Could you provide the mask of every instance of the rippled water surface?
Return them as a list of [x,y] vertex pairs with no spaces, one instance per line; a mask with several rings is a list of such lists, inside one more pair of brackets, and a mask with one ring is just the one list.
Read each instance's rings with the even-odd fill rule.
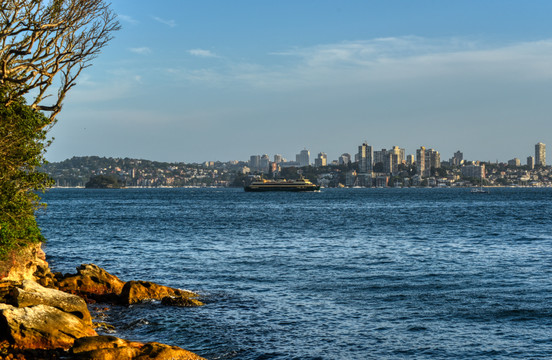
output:
[[552,358],[552,189],[493,189],[490,194],[471,194],[465,189],[325,189],[318,193],[246,193],[238,189],[139,189],[109,190],[53,189],[43,196],[49,208],[38,217],[48,242],[45,248],[53,270],[73,273],[80,263],[94,263],[125,280],[148,280],[201,293],[207,306],[196,308],[171,308],[156,303],[114,308],[107,319],[116,326],[117,336],[142,341],[158,341],[183,347],[210,359],[509,359]]

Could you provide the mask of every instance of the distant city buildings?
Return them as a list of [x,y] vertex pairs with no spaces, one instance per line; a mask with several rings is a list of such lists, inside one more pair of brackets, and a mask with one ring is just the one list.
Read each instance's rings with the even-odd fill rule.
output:
[[305,149],[301,151],[300,152],[300,153],[296,155],[296,161],[299,165],[300,167],[309,166],[310,164],[310,151],[309,151]]
[[426,150],[424,146],[421,146],[420,148],[416,150],[416,164],[417,174],[421,176],[423,176],[425,172],[426,168],[426,156],[425,154]]
[[260,155],[254,155],[250,156],[249,164],[249,168],[254,171],[258,170],[260,167],[260,162],[261,158]]
[[535,158],[534,156],[531,156],[527,157],[527,165],[529,169],[534,169],[535,165]]
[[[349,152],[341,154],[336,160],[330,161],[325,152],[319,152],[310,169],[302,171],[311,177],[322,168],[329,168],[320,174],[319,184],[333,186],[338,177],[340,186],[382,187],[423,186],[460,186],[485,179],[488,184],[518,184],[529,186],[552,183],[552,176],[548,178],[549,171],[537,173],[545,164],[545,144],[539,142],[535,147],[535,156],[527,156],[527,167],[522,168],[520,158],[510,159],[506,164],[500,163],[493,164],[476,161],[465,161],[463,152],[459,150],[455,152],[448,162],[441,163],[441,155],[438,150],[421,146],[412,154],[406,154],[405,149],[395,146],[389,149],[374,150],[372,146],[365,142],[358,146],[358,152],[354,154],[354,160]],[[275,154],[272,162],[267,154],[251,156],[249,162],[239,172],[244,173],[249,171],[253,174],[270,174],[277,177],[284,168],[298,168],[310,166],[310,151],[304,148],[295,157],[296,161],[288,161],[279,154]],[[215,162],[205,162],[205,167],[212,167]],[[344,165],[349,166],[346,170],[336,168]],[[538,164],[542,166],[534,170]]]
[[509,159],[508,164],[509,166],[513,166],[517,167],[521,166],[521,162],[519,158],[515,158],[510,160]]
[[431,149],[430,149],[426,151],[426,159],[425,164],[426,162],[426,168],[431,171],[431,168],[436,168],[436,169],[441,167],[440,154],[437,150]]
[[355,183],[357,179],[357,173],[355,170],[351,170],[346,173],[345,180],[345,186],[350,187],[356,186],[355,185]]
[[478,165],[473,164],[469,165],[465,165],[461,167],[461,172],[464,177],[471,178],[484,179],[486,175],[485,172],[485,164],[480,164]]
[[544,143],[535,144],[535,156],[527,156],[527,166],[522,167],[520,158],[512,158],[506,163],[495,163],[464,160],[463,152],[457,151],[450,160],[441,167],[440,151],[422,146],[413,154],[406,155],[404,149],[394,145],[390,150],[384,149],[376,151],[365,141],[358,149],[354,162],[350,153],[344,153],[335,160],[329,162],[326,152],[319,152],[314,162],[314,166],[310,166],[310,152],[306,148],[298,153],[295,161],[288,161],[279,154],[274,155],[273,160],[267,154],[259,155],[251,155],[248,161],[206,161],[200,164],[164,163],[133,159],[110,159],[95,157],[88,157],[69,159],[61,164],[44,165],[44,169],[53,177],[57,186],[83,186],[91,176],[102,175],[117,176],[125,186],[149,187],[168,186],[242,186],[249,176],[281,177],[292,178],[298,171],[283,169],[309,167],[302,170],[306,177],[324,187],[408,187],[412,186],[437,187],[470,186],[482,184],[500,186],[541,186],[552,187],[552,167],[546,165]]
[[350,162],[351,164],[351,155],[347,153],[345,153],[341,155],[338,160],[339,165],[348,165]]
[[364,143],[358,147],[358,163],[359,173],[371,173],[373,170],[373,162],[374,154],[372,146],[371,146],[366,143]]
[[458,166],[462,165],[463,161],[463,153],[459,151],[456,151],[453,156],[450,160],[450,164],[454,166]]
[[546,165],[545,144],[540,142],[535,145],[535,165],[540,166],[546,166]]
[[263,172],[263,173],[267,173],[269,172],[270,160],[269,156],[266,154],[264,154],[260,159],[260,163],[259,170]]
[[315,160],[315,165],[316,167],[320,167],[327,166],[327,157],[326,153],[322,152],[320,152]]
[[374,151],[374,165],[378,164],[378,170],[382,170],[382,172],[389,174],[397,174],[399,165],[405,163],[405,150],[398,147],[398,146],[394,146],[391,150],[382,149],[381,151]]

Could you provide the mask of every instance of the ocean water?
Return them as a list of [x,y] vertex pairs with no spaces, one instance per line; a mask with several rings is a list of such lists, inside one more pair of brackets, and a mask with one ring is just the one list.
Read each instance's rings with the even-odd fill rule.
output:
[[156,302],[125,307],[117,306],[106,312],[106,320],[115,326],[116,336],[139,341],[157,341],[183,347],[209,359],[544,359],[552,358],[552,189],[493,189],[490,194],[472,194],[466,189],[325,189],[316,193],[246,193],[239,189],[137,189],[109,190],[53,189],[43,196],[49,207],[37,215],[47,241],[45,248],[50,266],[56,271],[72,273],[81,263],[94,263],[125,280],[148,280],[201,293],[206,306],[195,308],[166,307]]

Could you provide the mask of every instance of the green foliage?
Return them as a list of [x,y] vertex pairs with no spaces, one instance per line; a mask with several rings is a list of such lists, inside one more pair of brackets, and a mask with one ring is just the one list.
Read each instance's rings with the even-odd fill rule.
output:
[[121,188],[123,185],[116,176],[108,175],[98,175],[90,178],[90,180],[86,183],[85,187],[88,188],[100,189],[115,188]]
[[46,139],[46,133],[52,121],[41,113],[30,108],[22,98],[11,102],[8,106],[4,90],[0,88],[0,259],[4,258],[9,251],[21,246],[45,241],[35,220],[34,211],[42,205],[36,191],[43,191],[50,186],[51,182],[47,174],[36,171],[44,161],[44,152],[49,143]]
[[431,172],[432,176],[440,177],[442,178],[447,176],[447,170],[443,168],[439,168],[431,167]]
[[241,173],[237,173],[235,177],[230,186],[233,187],[243,187],[245,184],[247,177],[247,176]]

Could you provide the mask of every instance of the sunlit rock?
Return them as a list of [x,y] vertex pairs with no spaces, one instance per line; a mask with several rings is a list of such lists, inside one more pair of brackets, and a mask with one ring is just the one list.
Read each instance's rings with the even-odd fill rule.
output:
[[72,314],[64,312],[54,307],[43,305],[39,305],[19,308],[6,304],[0,304],[0,341],[6,340],[11,343],[21,348],[30,349],[51,349],[62,348],[67,349],[71,347],[76,339],[83,337],[96,335],[96,333],[89,323]]
[[111,336],[97,336],[77,339],[70,351],[75,358],[85,360],[167,360],[171,359],[178,360],[203,360],[198,355],[178,347],[155,343],[149,343],[145,344],[137,342],[133,342],[121,339]]
[[67,275],[58,281],[57,286],[60,290],[81,296],[101,301],[116,301],[123,288],[125,283],[116,276],[111,274],[94,264],[84,264],[77,268],[77,274],[71,275]]
[[19,308],[37,305],[47,305],[72,314],[76,316],[88,324],[92,325],[91,317],[86,303],[82,298],[58,290],[46,288],[33,281],[28,280],[24,280],[20,286],[13,287],[8,298],[8,303]]
[[120,296],[121,302],[128,305],[138,303],[147,300],[160,300],[166,297],[189,299],[195,300],[195,305],[204,305],[199,301],[195,299],[199,296],[192,292],[168,287],[156,284],[152,282],[144,281],[130,281],[125,283]]

